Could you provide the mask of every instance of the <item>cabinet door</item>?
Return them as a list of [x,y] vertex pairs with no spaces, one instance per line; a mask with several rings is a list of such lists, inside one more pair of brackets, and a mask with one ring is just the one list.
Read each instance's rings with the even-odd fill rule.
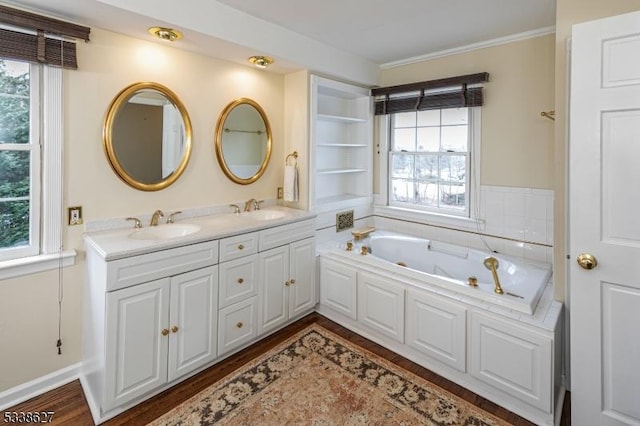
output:
[[358,321],[367,326],[401,343],[404,343],[405,290],[403,285],[397,284],[390,279],[369,273],[363,272],[359,272],[357,277]]
[[102,410],[106,411],[130,401],[162,385],[167,382],[167,356],[169,341],[168,335],[170,284],[170,278],[166,278],[107,293],[106,338],[106,393]]
[[214,266],[171,277],[170,330],[168,372],[168,380],[171,381],[198,368],[214,360],[217,354],[216,348],[218,295],[218,267]]
[[357,320],[357,310],[356,299],[357,293],[356,274],[356,270],[340,263],[321,257],[320,286],[320,303],[354,320]]
[[532,405],[550,414],[552,406],[551,396],[552,360],[552,340],[524,328],[505,324],[504,321],[473,312],[471,316],[470,373],[476,378]]
[[315,304],[315,239],[311,238],[295,242],[290,244],[290,254],[289,319],[312,309]]
[[407,295],[406,343],[410,346],[437,360],[464,372],[466,371],[466,352],[465,348],[466,336],[466,309],[437,296],[424,292],[408,290]]
[[287,245],[262,252],[259,254],[260,286],[258,333],[261,334],[275,328],[279,325],[287,321],[288,317],[287,292],[287,283],[289,283],[289,246]]

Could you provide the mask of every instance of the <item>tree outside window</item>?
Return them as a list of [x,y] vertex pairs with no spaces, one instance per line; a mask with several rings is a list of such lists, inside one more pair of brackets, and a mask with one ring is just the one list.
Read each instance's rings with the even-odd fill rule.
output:
[[0,249],[30,245],[30,208],[31,168],[30,113],[30,67],[28,63],[0,59],[0,226],[2,230],[0,234]]

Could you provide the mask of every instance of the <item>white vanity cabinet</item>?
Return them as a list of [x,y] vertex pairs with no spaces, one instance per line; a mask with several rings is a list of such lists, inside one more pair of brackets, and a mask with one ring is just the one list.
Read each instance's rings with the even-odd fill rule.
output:
[[259,246],[260,303],[258,311],[259,318],[258,327],[258,333],[262,335],[271,331],[299,316],[312,310],[317,302],[315,284],[315,226],[313,221],[309,220],[261,231]]
[[280,221],[268,222],[260,216],[252,222],[250,214],[242,218],[221,217],[230,227],[219,226],[211,217],[194,222],[204,231],[194,235],[194,239],[150,241],[130,238],[132,230],[117,230],[85,235],[87,279],[84,289],[83,358],[80,380],[95,422],[99,424],[253,343],[262,335],[273,331],[312,311],[317,303],[315,284],[315,215],[281,207],[286,216]]
[[289,320],[313,309],[316,302],[315,298],[314,277],[315,239],[310,237],[287,245],[260,252],[260,267],[261,289],[259,313],[259,333],[263,334],[275,329]]
[[104,404],[105,411],[123,404],[166,383],[174,380],[214,360],[216,356],[217,312],[217,266],[213,266],[107,293],[106,310],[106,368],[109,373],[105,378],[106,390]]
[[257,298],[259,282],[258,269],[258,250],[259,232],[253,232],[221,239],[220,244],[220,283],[219,304],[218,355],[224,355],[255,339],[257,335],[257,313],[258,303]]
[[88,280],[85,289],[85,311],[83,345],[83,362],[81,378],[94,418],[100,418],[109,411],[130,404],[143,396],[212,362],[217,355],[218,266],[218,241],[200,243],[107,261],[92,245],[87,244],[87,268]]

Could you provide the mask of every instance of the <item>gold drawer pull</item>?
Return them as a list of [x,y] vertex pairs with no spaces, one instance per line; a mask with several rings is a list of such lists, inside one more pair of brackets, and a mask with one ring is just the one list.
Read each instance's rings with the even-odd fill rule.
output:
[[236,325],[237,328],[241,328],[243,327],[243,323],[242,322],[238,322]]
[[243,244],[239,244],[238,247],[239,250],[243,250],[244,249],[244,245]]
[[169,334],[169,330],[165,328],[163,329],[162,329],[161,333],[163,336],[167,336]]
[[237,281],[240,285],[241,284],[244,282],[244,279],[242,278],[238,278]]
[[290,284],[293,284],[291,285],[295,284],[296,280],[295,282],[295,279],[290,279]]
[[171,330],[173,333],[177,333],[179,329],[178,326],[174,325]]

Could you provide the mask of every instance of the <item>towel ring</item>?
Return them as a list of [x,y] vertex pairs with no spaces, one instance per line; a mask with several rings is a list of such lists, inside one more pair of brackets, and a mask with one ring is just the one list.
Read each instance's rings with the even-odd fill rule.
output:
[[292,158],[294,159],[294,164],[292,165],[297,165],[298,152],[297,151],[293,151],[291,154],[288,154],[285,160],[285,165],[289,165],[289,159]]

